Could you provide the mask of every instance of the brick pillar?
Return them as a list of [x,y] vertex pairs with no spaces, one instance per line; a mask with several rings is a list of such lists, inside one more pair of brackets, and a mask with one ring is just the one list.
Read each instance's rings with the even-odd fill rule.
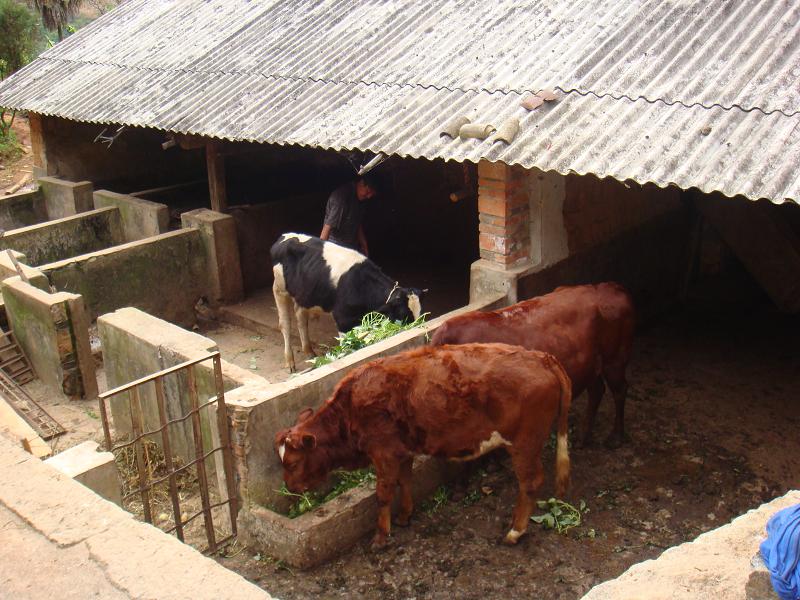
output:
[[531,258],[529,200],[525,183],[525,171],[519,167],[511,167],[504,164],[481,161],[478,166],[479,245],[481,258],[504,269],[512,269],[528,263]]

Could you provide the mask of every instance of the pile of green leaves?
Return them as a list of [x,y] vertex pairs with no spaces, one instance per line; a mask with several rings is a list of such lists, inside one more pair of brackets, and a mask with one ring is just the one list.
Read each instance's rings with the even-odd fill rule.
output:
[[555,498],[551,498],[546,501],[538,501],[537,504],[539,508],[545,511],[544,514],[531,516],[531,521],[542,525],[546,529],[555,529],[558,533],[563,534],[572,528],[580,525],[582,521],[582,515],[588,511],[585,501],[581,500],[579,506],[576,507],[564,501]]
[[295,503],[290,507],[287,516],[294,518],[312,510],[351,489],[366,483],[374,483],[376,479],[374,471],[371,467],[352,471],[335,471],[336,480],[332,489],[326,494],[321,494],[313,492],[305,492],[301,494],[292,493],[286,487],[284,483],[278,491],[280,495],[297,499]]
[[316,357],[312,362],[314,369],[350,354],[360,349],[390,337],[396,334],[413,328],[422,325],[426,320],[428,313],[424,313],[417,319],[410,323],[403,323],[392,321],[382,314],[375,312],[370,312],[364,316],[360,325],[337,337],[338,345],[328,348],[324,355]]

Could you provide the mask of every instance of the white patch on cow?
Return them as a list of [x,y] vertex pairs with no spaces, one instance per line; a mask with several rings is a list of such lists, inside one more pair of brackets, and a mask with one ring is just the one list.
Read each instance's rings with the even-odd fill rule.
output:
[[323,259],[330,269],[331,282],[335,289],[338,285],[339,279],[352,267],[366,260],[365,256],[354,250],[337,245],[337,244],[326,242],[323,246],[323,251],[322,255]]
[[557,434],[557,461],[561,463],[569,463],[567,434]]
[[506,538],[509,542],[514,543],[522,536],[523,532],[518,531],[514,529],[512,529],[507,533]]
[[278,287],[280,291],[285,291],[286,289],[284,273],[283,267],[281,263],[279,263],[273,266],[274,284]]
[[290,239],[296,239],[302,243],[303,243],[311,239],[311,236],[305,234],[291,233],[287,233],[283,235],[281,242],[286,241]]
[[478,451],[470,455],[462,457],[456,457],[449,459],[455,461],[466,461],[475,459],[503,445],[509,446],[513,445],[508,440],[504,439],[498,431],[494,431],[488,439],[481,442]]
[[481,442],[479,450],[479,455],[485,454],[501,446],[501,445],[512,446],[511,442],[505,440],[498,431],[494,431],[488,440]]
[[412,293],[407,295],[408,301],[408,307],[415,320],[419,318],[421,311],[421,304],[418,295]]
[[285,444],[281,443],[278,449],[278,451],[281,462],[283,462],[285,451]]

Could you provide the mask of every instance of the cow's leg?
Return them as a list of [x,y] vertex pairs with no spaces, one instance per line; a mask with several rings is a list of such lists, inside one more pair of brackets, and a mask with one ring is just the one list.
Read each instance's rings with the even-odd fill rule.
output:
[[407,527],[413,510],[413,503],[411,483],[412,483],[412,477],[413,457],[408,458],[400,464],[399,483],[401,497],[400,502],[400,510],[395,520],[395,524],[401,527]]
[[275,276],[273,286],[273,291],[279,318],[279,324],[284,340],[284,346],[285,366],[291,374],[295,372],[295,363],[290,341],[291,325],[291,309],[293,301],[291,297],[285,288],[283,273],[281,265],[276,265],[273,270]]
[[512,459],[512,465],[518,480],[519,490],[516,504],[514,508],[511,529],[504,538],[504,544],[514,545],[525,532],[533,509],[536,491],[543,482],[543,471],[541,459],[541,444],[536,450],[513,446],[508,449]]
[[398,483],[401,469],[401,462],[392,459],[388,461],[380,461],[380,464],[375,464],[377,482],[376,487],[376,494],[378,502],[378,514],[377,529],[372,541],[372,548],[379,549],[386,545],[391,531],[391,506]]
[[592,441],[592,435],[599,406],[605,390],[605,386],[602,378],[599,376],[587,386],[588,401],[585,422],[585,428],[582,443],[584,447],[589,446]]
[[309,311],[295,302],[295,314],[302,346],[302,350],[307,358],[312,358],[315,356],[310,339],[308,328]]
[[624,430],[624,415],[628,384],[625,375],[624,370],[620,370],[606,377],[606,379],[613,395],[615,404],[615,418],[614,427],[611,433],[605,442],[606,446],[613,449],[619,447],[625,442],[626,438]]

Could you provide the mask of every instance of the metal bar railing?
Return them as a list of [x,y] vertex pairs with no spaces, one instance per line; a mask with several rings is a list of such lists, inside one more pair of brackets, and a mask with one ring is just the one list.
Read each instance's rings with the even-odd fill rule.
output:
[[[139,487],[123,495],[124,500],[141,494],[145,521],[153,523],[150,491],[167,480],[175,525],[166,531],[175,532],[180,541],[185,541],[185,527],[198,516],[203,515],[205,533],[209,544],[203,552],[214,552],[236,536],[237,497],[233,477],[233,461],[225,402],[220,352],[213,352],[201,358],[190,360],[115,388],[99,395],[100,410],[106,446],[110,451],[117,451],[133,446]],[[128,393],[132,440],[113,445],[107,402],[111,397]],[[185,415],[168,420],[164,378],[186,370],[186,385],[190,406]],[[203,509],[186,519],[181,519],[181,507],[177,476],[195,466]],[[195,459],[177,467],[173,458],[173,448],[169,427],[191,419]],[[166,475],[155,479],[145,460],[146,450],[144,439],[158,434],[163,448]],[[206,402],[200,403],[195,365],[212,359],[216,395]],[[155,397],[158,411],[159,427],[153,430],[146,430],[140,388],[152,381],[155,387]],[[216,403],[216,423],[219,433],[219,440],[211,438],[218,445],[205,452],[201,416],[203,410],[211,411]],[[217,457],[218,488],[221,501],[212,504],[205,461],[216,452],[222,452],[222,462]],[[229,505],[231,535],[221,540],[216,539],[212,510]]]

